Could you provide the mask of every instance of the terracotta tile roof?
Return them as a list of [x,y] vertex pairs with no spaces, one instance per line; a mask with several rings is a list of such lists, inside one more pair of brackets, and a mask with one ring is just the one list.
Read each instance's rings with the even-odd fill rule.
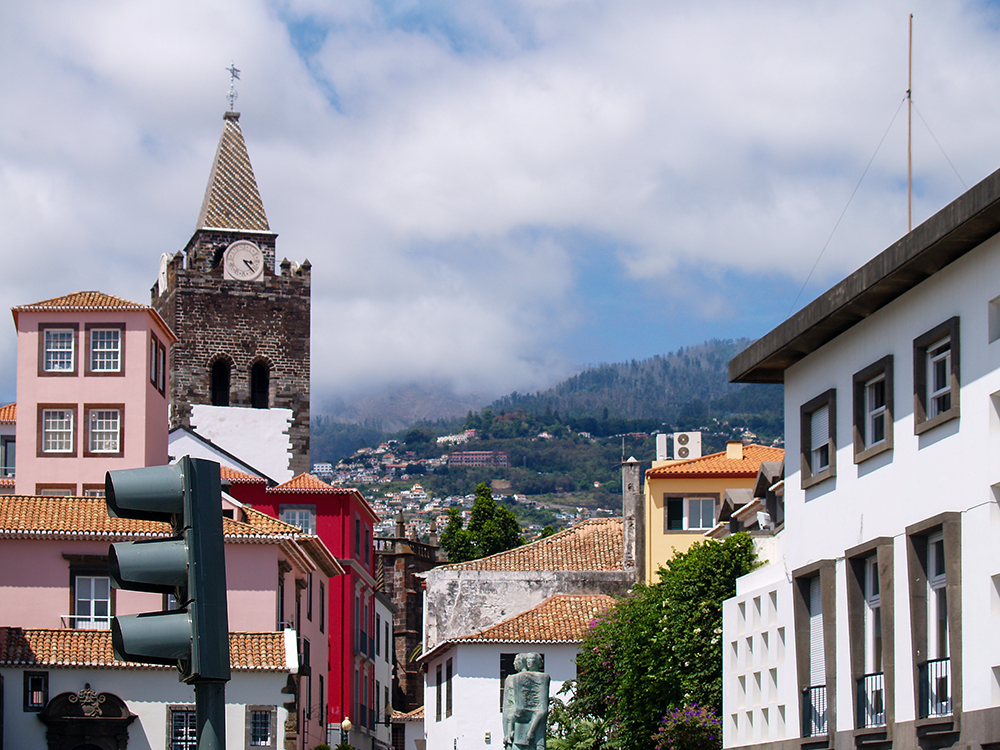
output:
[[548,537],[511,550],[477,560],[442,566],[444,570],[523,571],[619,571],[623,569],[623,524],[620,518],[588,520]]
[[12,403],[7,405],[0,407],[0,423],[16,423],[16,403]]
[[11,476],[7,476],[5,477],[0,477],[0,487],[15,487],[15,478]]
[[412,710],[412,711],[405,713],[393,711],[391,718],[393,722],[419,721],[423,721],[424,717],[424,705]]
[[263,478],[225,466],[220,466],[220,473],[221,479],[224,484],[266,484],[267,480]]
[[[16,627],[0,628],[0,665],[144,669],[175,669],[171,667],[122,662],[114,659],[110,630],[38,629],[24,629]],[[287,671],[284,632],[236,632],[230,634],[231,666],[236,671]]]
[[532,609],[476,633],[454,638],[456,642],[579,642],[594,619],[615,605],[615,599],[607,595],[569,595],[559,594],[551,597]]
[[335,487],[321,480],[309,473],[304,473],[298,475],[292,479],[269,489],[268,492],[287,493],[314,493],[347,494],[353,491],[351,489],[342,487]]
[[646,474],[647,478],[655,478],[679,476],[684,477],[755,477],[762,463],[768,461],[782,461],[785,449],[753,444],[743,446],[743,459],[728,459],[726,451],[698,458],[686,460],[647,470]]
[[13,312],[48,310],[58,309],[65,310],[90,310],[113,309],[148,310],[148,306],[96,291],[81,291],[25,305],[13,307]]
[[[160,522],[112,518],[108,515],[105,500],[101,498],[0,495],[0,538],[20,538],[131,539],[138,537],[170,536],[170,525]],[[231,541],[249,541],[300,537],[300,529],[246,507],[247,523],[223,518],[224,535]]]
[[197,224],[197,229],[212,228],[263,231],[270,231],[237,114],[230,112],[225,115],[223,128]]

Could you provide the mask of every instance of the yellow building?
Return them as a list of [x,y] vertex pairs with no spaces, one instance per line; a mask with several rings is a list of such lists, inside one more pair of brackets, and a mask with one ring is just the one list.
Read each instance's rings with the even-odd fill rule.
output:
[[724,452],[686,460],[656,462],[645,474],[645,580],[649,583],[657,582],[656,570],[678,551],[686,551],[694,542],[705,539],[705,532],[714,528],[723,495],[728,489],[753,488],[762,462],[783,460],[784,449],[731,441]]

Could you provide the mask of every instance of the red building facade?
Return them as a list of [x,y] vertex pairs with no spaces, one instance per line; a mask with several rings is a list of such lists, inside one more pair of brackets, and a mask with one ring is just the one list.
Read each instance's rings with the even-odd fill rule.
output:
[[376,564],[373,541],[374,526],[380,519],[357,489],[330,486],[309,474],[302,474],[287,482],[270,488],[257,481],[242,481],[234,476],[229,491],[234,498],[268,515],[298,526],[318,536],[331,551],[345,571],[345,575],[305,583],[318,587],[318,612],[295,613],[307,619],[327,618],[329,638],[329,660],[325,681],[326,722],[338,726],[346,716],[352,721],[351,744],[357,747],[375,747],[377,725],[376,671],[375,579]]

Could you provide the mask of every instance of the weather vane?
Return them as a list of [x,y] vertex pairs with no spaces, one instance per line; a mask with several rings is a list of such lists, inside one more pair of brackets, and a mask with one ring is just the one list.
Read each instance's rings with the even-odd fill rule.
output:
[[226,70],[231,74],[231,83],[227,97],[229,101],[229,110],[234,111],[235,102],[238,96],[235,86],[235,82],[240,79],[240,70],[236,68],[234,63],[232,63]]

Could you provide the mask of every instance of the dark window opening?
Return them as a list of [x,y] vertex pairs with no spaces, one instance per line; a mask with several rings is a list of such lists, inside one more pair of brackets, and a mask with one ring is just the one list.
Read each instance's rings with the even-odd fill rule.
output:
[[212,404],[216,406],[230,406],[230,389],[231,367],[228,361],[221,359],[214,362],[212,366],[211,381],[211,394]]
[[256,362],[251,369],[251,406],[254,408],[264,409],[269,408],[269,367],[263,362]]
[[684,500],[680,497],[670,497],[666,499],[667,507],[667,530],[683,530],[683,520]]

